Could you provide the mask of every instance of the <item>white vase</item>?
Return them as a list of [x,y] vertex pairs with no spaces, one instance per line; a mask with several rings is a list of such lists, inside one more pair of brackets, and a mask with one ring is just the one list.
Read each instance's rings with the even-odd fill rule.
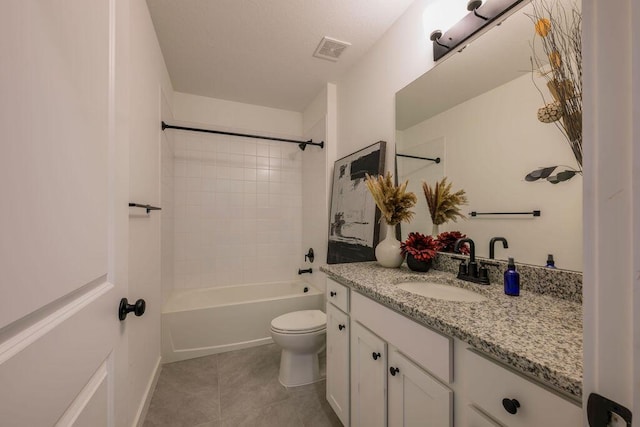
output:
[[395,226],[386,224],[386,237],[375,247],[375,253],[378,263],[384,267],[395,268],[399,267],[405,258],[401,255],[400,241],[395,238]]
[[433,224],[432,227],[432,234],[431,232],[432,237],[436,238],[438,236],[439,232],[439,224]]

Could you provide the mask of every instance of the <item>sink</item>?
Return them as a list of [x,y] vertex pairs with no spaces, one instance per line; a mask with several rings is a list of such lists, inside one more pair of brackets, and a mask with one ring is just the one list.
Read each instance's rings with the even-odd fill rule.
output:
[[439,284],[423,281],[416,282],[404,282],[396,285],[398,288],[406,291],[412,293],[426,297],[431,298],[450,301],[467,302],[479,302],[486,301],[487,298],[475,292],[466,289],[448,285]]

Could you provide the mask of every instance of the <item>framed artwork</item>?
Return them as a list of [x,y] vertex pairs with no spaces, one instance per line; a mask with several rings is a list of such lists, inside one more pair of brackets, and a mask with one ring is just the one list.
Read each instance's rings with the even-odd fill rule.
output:
[[385,167],[385,153],[386,145],[385,141],[380,141],[336,161],[334,166],[329,227],[327,264],[331,264],[370,261],[375,261],[375,254],[374,250],[379,240],[379,225],[380,213],[365,183],[366,173],[372,176],[383,174]]

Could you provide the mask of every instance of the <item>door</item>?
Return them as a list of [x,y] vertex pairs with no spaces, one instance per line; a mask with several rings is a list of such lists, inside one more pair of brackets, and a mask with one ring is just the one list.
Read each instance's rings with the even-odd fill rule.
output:
[[388,413],[390,426],[403,426],[407,427],[428,425],[434,427],[452,427],[453,392],[432,377],[400,353],[394,348],[389,347],[388,354],[389,375],[388,380]]
[[327,391],[327,399],[330,405],[344,426],[349,426],[349,322],[349,317],[329,302],[327,305],[327,336],[326,367],[327,377],[326,381]]
[[0,94],[0,123],[2,130],[0,164],[0,194],[2,198],[0,218],[0,423],[3,427],[74,426],[103,426],[126,425],[121,416],[126,397],[121,392],[126,372],[126,354],[119,344],[124,341],[124,325],[117,318],[118,301],[126,292],[127,182],[118,175],[126,170],[127,140],[120,124],[120,106],[125,105],[124,90],[114,85],[123,78],[120,45],[116,43],[119,21],[116,16],[127,12],[116,5],[116,0],[6,0],[0,15]]
[[[640,151],[638,141],[640,130],[639,110],[640,100],[640,74],[638,70],[640,54],[640,2],[633,0],[610,2],[582,0],[584,92],[583,125],[585,166],[584,171],[584,356],[583,409],[587,426],[586,411],[590,394],[597,393],[631,410],[635,425],[640,415],[640,292],[640,173]],[[626,425],[619,416],[613,425]]]
[[351,427],[386,427],[386,368],[387,364],[386,343],[356,321],[351,321]]

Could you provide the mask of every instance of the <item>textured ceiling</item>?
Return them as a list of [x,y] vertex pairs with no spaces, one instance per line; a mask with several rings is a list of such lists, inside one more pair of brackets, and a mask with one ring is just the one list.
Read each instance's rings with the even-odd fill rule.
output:
[[[326,83],[334,81],[354,64],[384,33],[414,0],[146,0],[175,91],[301,112],[323,88]],[[324,35],[351,43],[337,63],[312,57],[312,55]]]

